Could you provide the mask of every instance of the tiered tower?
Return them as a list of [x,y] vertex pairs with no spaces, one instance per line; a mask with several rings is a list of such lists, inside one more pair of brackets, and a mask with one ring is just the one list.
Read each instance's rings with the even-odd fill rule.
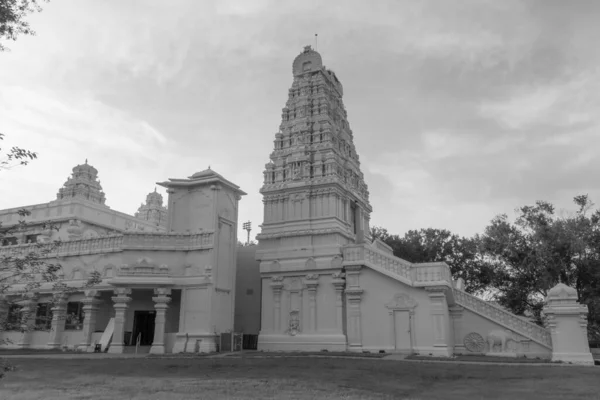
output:
[[135,215],[136,218],[148,221],[152,223],[156,226],[166,230],[167,224],[167,208],[163,206],[163,198],[161,194],[157,192],[155,187],[154,192],[149,193],[146,199],[146,203],[141,205]]
[[[263,280],[263,317],[259,346],[263,349],[286,349],[284,342],[294,341],[296,350],[300,342],[307,343],[307,348],[340,348],[345,346],[342,323],[328,325],[327,318],[335,320],[337,288],[330,282],[326,290],[322,283],[338,279],[341,272],[341,247],[347,244],[363,242],[369,230],[369,217],[372,210],[368,199],[369,193],[362,174],[358,157],[342,100],[343,88],[334,72],[324,67],[319,53],[308,46],[293,61],[293,82],[286,105],[283,109],[281,126],[275,136],[274,149],[264,172],[264,185],[261,190],[264,206],[264,220],[258,237],[260,244],[257,255]],[[305,300],[317,296],[316,289],[303,297],[303,284],[308,278],[317,284],[320,291],[333,300],[330,304],[312,304],[317,300]],[[281,290],[291,290],[289,296],[281,296]],[[322,334],[338,336],[327,338]],[[292,329],[292,325],[298,325],[298,329]],[[298,335],[289,332],[303,332]],[[299,297],[291,293],[301,293]],[[316,315],[322,307],[321,315]]]
[[59,191],[57,195],[57,200],[69,199],[70,198],[81,198],[96,203],[104,205],[106,199],[98,178],[98,171],[88,163],[86,158],[85,164],[74,167],[72,171],[72,175],[65,183]]

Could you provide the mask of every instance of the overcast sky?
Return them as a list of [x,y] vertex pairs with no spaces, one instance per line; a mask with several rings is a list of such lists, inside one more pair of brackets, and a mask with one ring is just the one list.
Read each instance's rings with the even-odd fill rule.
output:
[[0,209],[51,201],[76,165],[86,161],[98,169],[109,207],[132,215],[158,181],[186,177],[209,166],[248,192],[241,202],[239,222],[252,220],[256,235],[263,216],[259,191],[292,79],[292,60],[319,33],[318,49],[326,66],[334,70],[344,86],[344,101],[373,207],[372,224],[386,227],[393,234],[426,227],[446,228],[465,236],[481,232],[493,217],[542,198],[569,209],[574,195],[587,193],[600,204],[600,22],[600,1],[445,1],[353,0],[305,1],[257,0],[213,1],[53,0],[29,20],[38,35],[7,43],[11,51],[0,54],[0,131],[8,135],[3,147],[16,144],[38,152],[40,158],[28,166],[1,172]]

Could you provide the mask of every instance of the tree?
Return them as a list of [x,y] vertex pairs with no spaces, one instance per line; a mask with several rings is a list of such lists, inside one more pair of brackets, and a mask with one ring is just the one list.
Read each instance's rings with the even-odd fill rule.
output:
[[[17,235],[23,238],[33,228],[25,219],[32,213],[27,208],[16,211],[20,218],[14,226],[4,227],[0,224],[0,243],[11,246],[3,247],[0,253],[0,296],[4,300],[13,299],[33,292],[50,283],[54,298],[45,306],[51,308],[60,297],[72,292],[101,283],[101,274],[96,271],[91,272],[88,279],[83,288],[70,286],[64,282],[62,266],[58,263],[49,261],[52,252],[60,245],[60,241],[54,241],[50,243],[36,243],[32,245],[22,246],[4,241]],[[37,310],[26,307],[20,309],[16,303],[9,303],[8,316],[6,312],[0,313],[0,332],[11,330],[16,330],[24,332],[39,328],[32,317]],[[0,158],[0,170],[6,170],[15,165],[27,165],[28,162],[37,158],[37,153],[17,147],[12,147],[8,153]],[[36,225],[37,229],[46,230],[57,230],[56,226],[50,222],[46,222]],[[12,366],[5,362],[0,362],[0,378],[7,372],[11,370]],[[40,321],[45,325],[50,321]],[[5,339],[0,339],[0,343],[5,343]],[[0,133],[0,141],[4,138]],[[11,308],[14,312],[10,314]]]
[[19,35],[35,35],[35,31],[30,26],[26,19],[28,15],[34,12],[38,12],[42,10],[40,5],[41,1],[50,1],[48,0],[0,0],[0,52],[8,49],[1,43],[4,40],[11,40],[15,41]]
[[545,323],[542,311],[547,291],[560,281],[577,289],[580,302],[589,305],[588,330],[590,339],[599,340],[600,334],[600,210],[589,213],[593,205],[586,195],[574,197],[574,202],[579,208],[574,214],[563,217],[557,216],[553,205],[547,202],[539,201],[533,206],[524,206],[517,210],[518,216],[513,224],[506,215],[497,216],[486,229],[484,234],[478,237],[481,255],[493,265],[493,276],[490,287],[496,290],[496,297],[500,304],[519,315],[530,314],[540,324]]
[[[27,165],[29,161],[33,160],[37,158],[37,153],[19,147],[13,146],[6,154],[0,157],[0,170],[4,170],[9,169],[17,165]],[[0,132],[0,140],[4,140],[5,135]],[[2,149],[0,146],[0,152]]]
[[385,228],[373,227],[370,234],[375,238],[379,238],[392,248],[395,256],[414,263],[433,262],[445,262],[449,265],[453,278],[463,278],[465,282],[465,290],[471,293],[481,293],[490,285],[492,277],[492,271],[489,264],[481,256],[478,251],[478,241],[473,238],[460,237],[447,230],[430,228],[418,230],[411,230],[402,237],[395,235],[390,235]]

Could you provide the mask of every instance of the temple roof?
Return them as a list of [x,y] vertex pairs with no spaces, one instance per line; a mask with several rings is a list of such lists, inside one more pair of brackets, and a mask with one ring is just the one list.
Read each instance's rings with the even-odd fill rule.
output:
[[241,195],[247,195],[239,187],[239,186],[226,179],[221,175],[210,168],[195,173],[186,179],[170,178],[168,182],[158,182],[157,184],[166,188],[188,186],[186,187],[206,184],[221,183],[229,187]]
[[78,165],[73,168],[71,177],[69,177],[57,194],[57,200],[73,198],[81,198],[96,203],[104,205],[106,199],[99,180],[98,179],[98,170],[89,164],[88,163],[86,158],[85,164]]
[[167,218],[167,208],[163,206],[163,196],[157,192],[155,187],[154,191],[149,193],[146,198],[146,204],[142,203],[135,214],[135,217],[152,223],[156,226],[166,228]]
[[303,52],[294,59],[293,64],[293,75],[297,76],[310,71],[317,71],[323,68],[322,57],[317,51],[313,50],[311,46],[305,46]]

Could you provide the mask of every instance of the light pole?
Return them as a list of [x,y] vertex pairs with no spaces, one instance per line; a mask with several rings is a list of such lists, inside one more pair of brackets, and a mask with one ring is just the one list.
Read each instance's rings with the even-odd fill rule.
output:
[[248,231],[247,232],[248,237],[247,240],[247,245],[249,245],[250,237],[251,226],[251,222],[249,221],[244,223],[243,224],[243,229]]

